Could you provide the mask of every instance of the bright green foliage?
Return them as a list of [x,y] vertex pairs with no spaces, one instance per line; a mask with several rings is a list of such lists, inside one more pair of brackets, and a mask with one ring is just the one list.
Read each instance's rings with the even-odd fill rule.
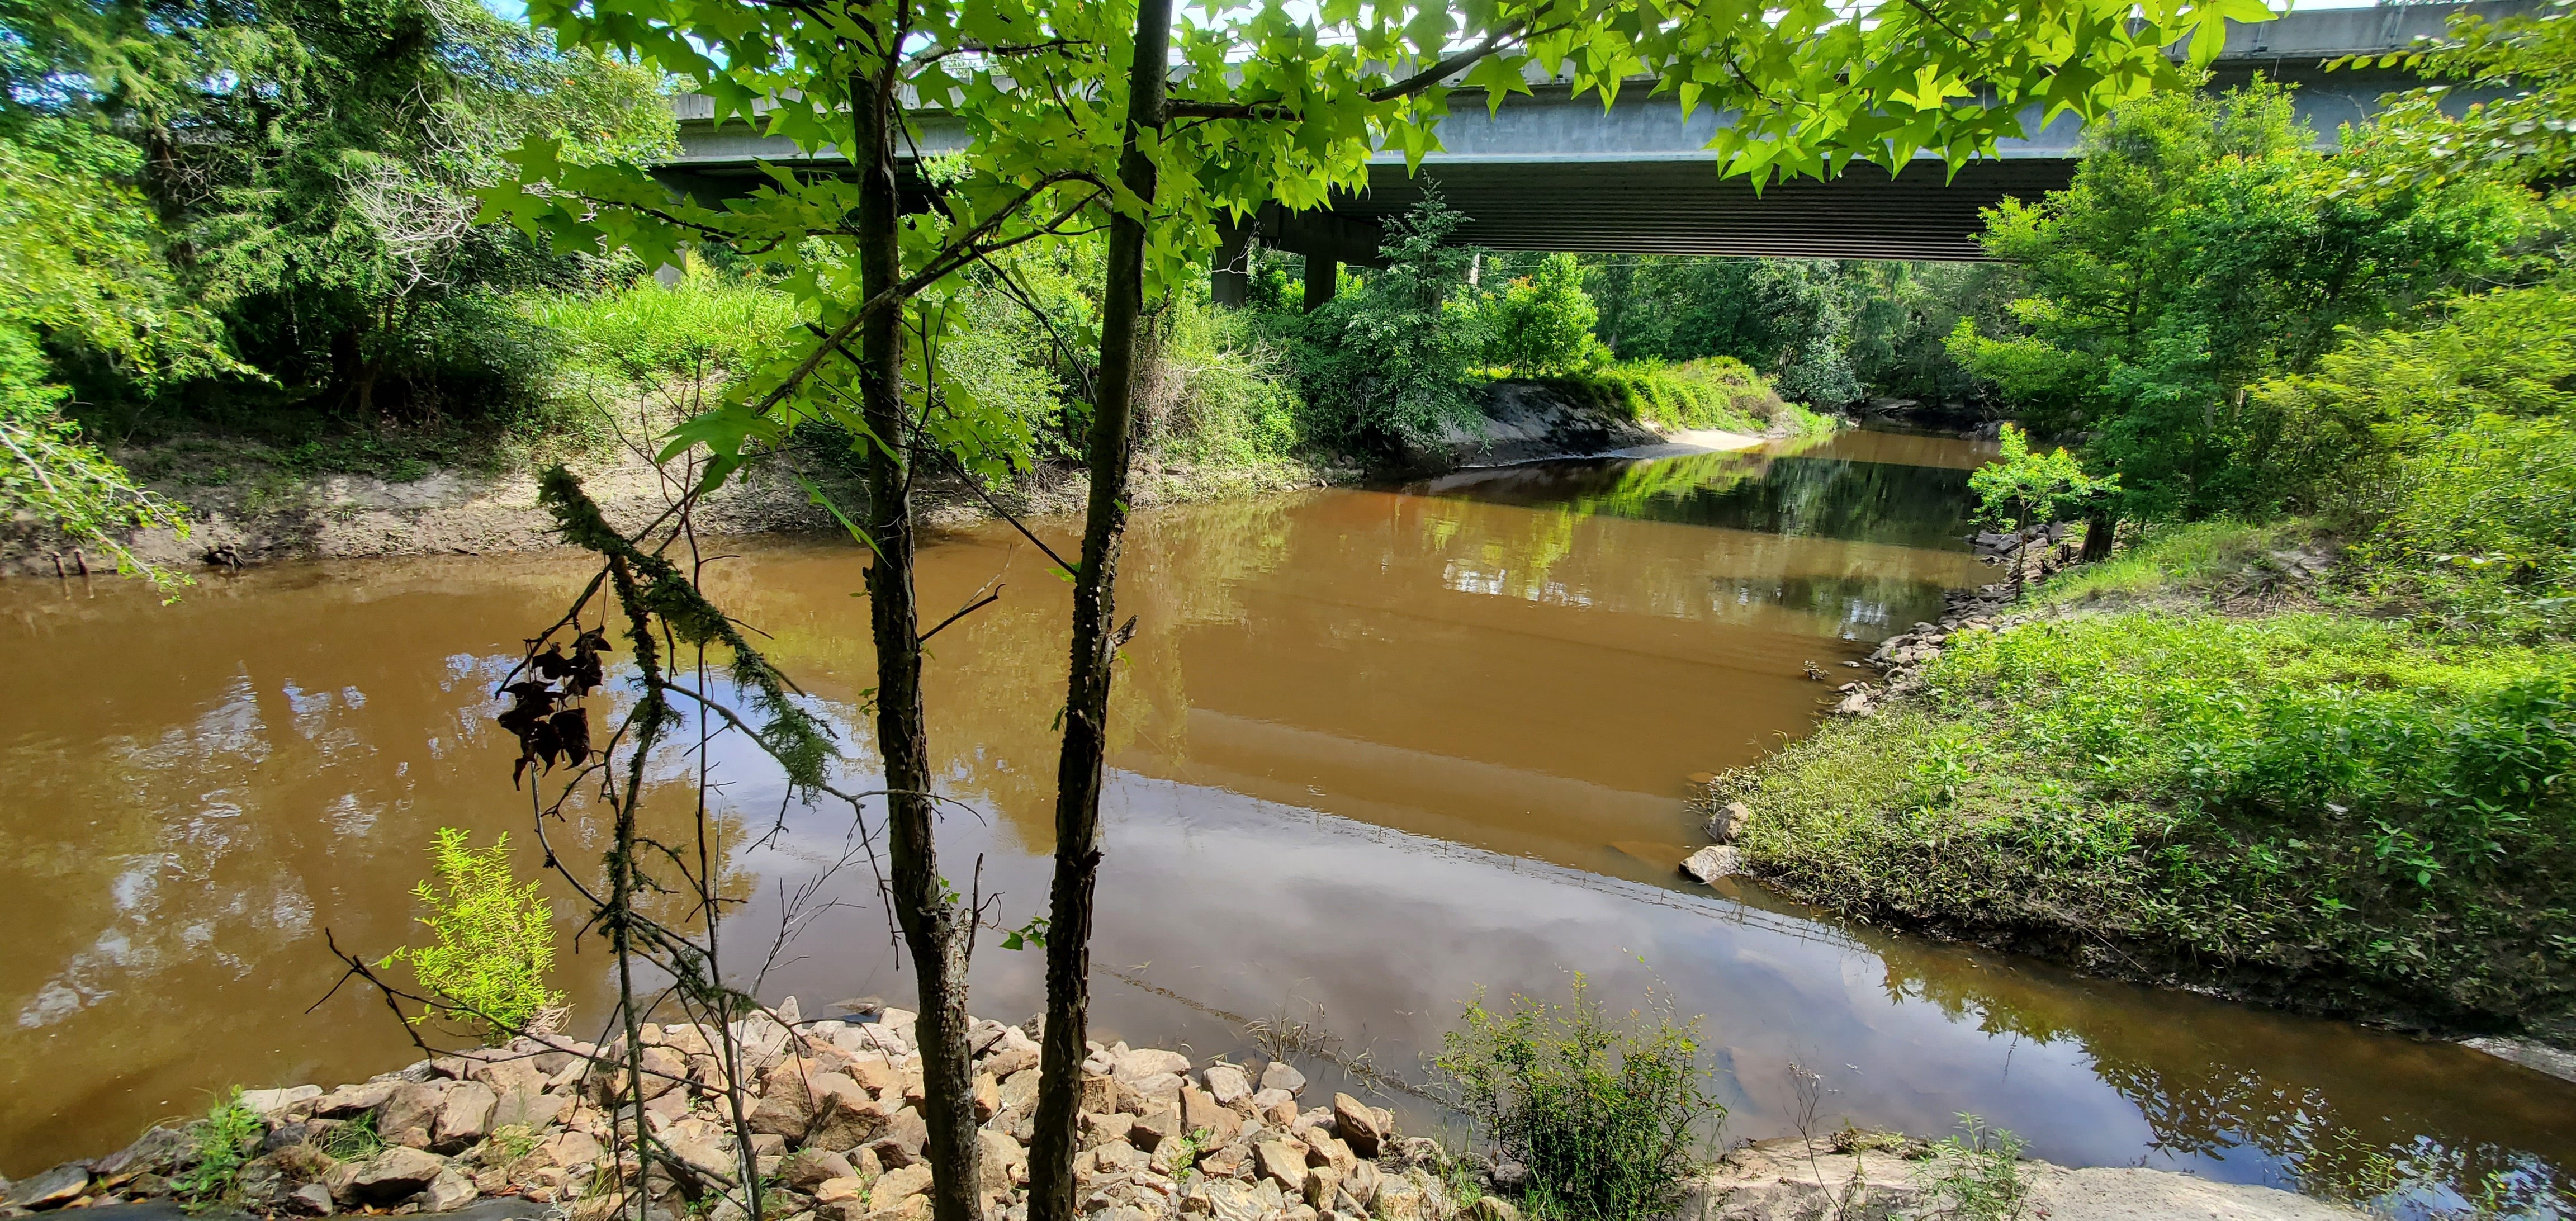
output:
[[1715,429],[1761,436],[1779,428],[1800,435],[1833,430],[1836,421],[1780,399],[1767,381],[1735,358],[1721,356],[1675,364],[1654,361],[1611,363],[1557,383],[1594,397],[1624,416],[1669,429]]
[[462,829],[440,828],[432,853],[441,887],[422,881],[414,895],[431,914],[419,920],[435,937],[433,946],[400,948],[384,960],[384,966],[407,960],[433,1004],[415,1021],[436,1018],[500,1043],[527,1029],[532,1019],[563,1000],[544,983],[554,957],[551,907],[538,893],[538,882],[519,884],[511,870],[508,835],[500,833],[489,848],[475,849]]
[[1294,390],[1283,350],[1255,333],[1259,320],[1241,311],[1217,309],[1201,291],[1178,292],[1158,320],[1148,392],[1140,397],[1138,446],[1169,461],[1241,469],[1261,468],[1286,462],[1304,443],[1307,432],[1304,404]]
[[544,361],[486,289],[561,275],[563,263],[471,229],[461,190],[493,176],[495,149],[533,131],[578,131],[591,146],[624,154],[659,146],[671,123],[651,76],[628,66],[557,55],[531,32],[461,0],[280,0],[258,5],[210,5],[187,0],[76,0],[0,6],[0,222],[13,236],[0,253],[1,498],[134,567],[121,535],[130,527],[178,525],[179,507],[143,491],[66,421],[116,419],[128,433],[137,413],[220,414],[242,400],[306,399],[331,382],[346,403],[369,405],[380,380],[425,413],[448,403],[478,417],[512,400]]
[[2248,404],[2247,387],[2268,377],[2306,372],[2340,340],[2341,328],[2383,326],[2446,290],[2513,273],[2509,247],[2537,216],[2527,191],[2484,183],[2350,190],[2350,175],[2397,155],[2364,132],[2348,132],[2343,151],[2332,157],[2311,150],[2283,89],[2259,83],[2216,98],[2181,93],[2131,104],[2085,131],[2085,158],[2071,187],[2035,205],[2011,201],[1991,215],[1984,241],[1991,254],[2022,264],[2033,294],[2013,303],[2014,326],[2000,333],[1963,319],[1950,344],[1955,358],[1992,384],[2020,418],[2039,432],[2091,431],[2086,455],[2120,476],[2128,515],[2158,517],[2265,510],[2281,498],[2246,453],[2266,436],[2267,420]]
[[[141,384],[237,369],[224,350],[219,326],[181,295],[163,259],[158,228],[143,198],[118,182],[138,160],[132,147],[61,119],[34,118],[0,129],[0,228],[12,236],[0,245],[0,507],[31,512],[80,544],[105,549],[125,572],[141,567],[121,540],[127,527],[183,526],[182,507],[137,487],[126,472],[82,438],[62,410],[72,396],[45,348],[71,353],[83,364]],[[166,585],[181,578],[154,571]]]
[[517,299],[517,307],[552,338],[552,345],[569,366],[622,382],[642,379],[717,375],[750,370],[775,357],[774,344],[795,319],[792,298],[765,285],[695,267],[678,283],[667,286],[650,277],[638,277],[626,285],[594,293],[532,293]]
[[2001,427],[1999,456],[1970,475],[1969,486],[1980,500],[1980,516],[2005,531],[2015,531],[2064,519],[2098,497],[2118,490],[2118,475],[2099,480],[2089,477],[2075,457],[2062,447],[2045,453],[2033,452],[2023,429],[2008,423]]
[[450,392],[470,414],[489,391],[472,352],[441,351],[435,337],[454,325],[475,326],[479,293],[564,279],[570,271],[502,231],[474,229],[472,192],[502,176],[501,152],[534,135],[566,140],[584,158],[646,156],[669,147],[673,125],[651,74],[592,55],[557,56],[539,34],[459,0],[276,0],[241,14],[218,8],[182,10],[191,77],[131,117],[172,162],[148,181],[192,251],[191,278],[199,295],[227,311],[239,350],[285,386],[322,388],[363,417],[383,411],[436,414]]
[[235,1086],[209,1109],[205,1116],[188,1127],[193,1144],[194,1161],[172,1181],[172,1190],[182,1198],[194,1201],[218,1201],[232,1192],[247,1161],[256,1153],[267,1128],[260,1116],[241,1103],[241,1089]]
[[2576,445],[2567,428],[2568,383],[2576,377],[2576,295],[2559,283],[2459,299],[2430,327],[2354,336],[2310,373],[2256,386],[2251,399],[2268,424],[2249,454],[2289,505],[2328,513],[2337,523],[2367,534],[2359,546],[2370,583],[2426,597],[2456,622],[2515,631],[2563,631],[2576,613]]
[[[2448,38],[2428,49],[2349,58],[2333,66],[2408,66],[2430,78],[2457,82],[2400,94],[2374,120],[2395,161],[2421,180],[2436,184],[2472,177],[2531,184],[2562,177],[2576,158],[2576,20],[2562,7],[2544,6],[2533,12],[2491,21],[2469,10],[2453,14]],[[2499,92],[2504,96],[2471,104],[2455,115],[2441,105],[2456,87]],[[2375,182],[2376,176],[2357,171],[2355,186]]]
[[1490,329],[1486,359],[1523,376],[1560,376],[1586,371],[1606,362],[1610,352],[1594,334],[1599,312],[1584,288],[1582,270],[1573,254],[1557,254],[1548,256],[1531,275],[1516,278],[1485,303]]
[[1958,635],[1927,670],[1928,702],[1866,721],[1838,721],[1762,764],[1741,786],[1756,813],[1744,843],[1762,875],[1855,914],[1897,917],[1964,935],[2069,952],[2100,971],[2220,980],[2248,994],[2306,1008],[2342,1008],[2449,1024],[2562,1022],[2576,1011],[2576,799],[2565,778],[2576,759],[2576,668],[2565,650],[2476,647],[2379,621],[2300,614],[2250,621],[2130,612]]
[[225,321],[237,352],[291,400],[329,389],[341,405],[436,414],[445,395],[472,415],[489,395],[487,362],[470,349],[491,308],[475,298],[501,289],[577,279],[583,272],[498,232],[475,232],[470,192],[500,175],[499,152],[534,134],[568,139],[584,157],[634,157],[666,149],[674,127],[655,74],[586,54],[560,55],[540,34],[464,0],[271,0],[246,6],[184,0],[75,0],[36,11],[0,10],[9,33],[42,48],[41,89],[11,99],[31,110],[97,124],[144,153],[130,173],[183,253],[173,269],[193,300]]
[[2024,1142],[2010,1130],[1988,1128],[1980,1117],[1962,1112],[1958,1117],[1963,1132],[1935,1144],[1924,1190],[1936,1207],[1925,1215],[1960,1221],[2015,1221],[2023,1215],[2029,1183],[2019,1164]]
[[1516,995],[1505,1014],[1486,1009],[1481,995],[1464,1007],[1463,1028],[1448,1032],[1433,1066],[1456,1092],[1458,1104],[1508,1156],[1530,1169],[1527,1202],[1534,1215],[1576,1221],[1625,1221],[1667,1214],[1678,1201],[1682,1174],[1692,1165],[1708,1126],[1722,1119],[1725,1110],[1710,1095],[1706,1073],[1698,1064],[1698,1018],[1677,1022],[1667,1007],[1652,1003],[1619,1022],[1591,997],[1584,976],[1576,974],[1569,1002],[1561,1006]]
[[2423,447],[2403,465],[2403,502],[2382,524],[2382,536],[2369,544],[2368,553],[2411,575],[2413,584],[2466,626],[2564,638],[2576,623],[2576,431],[2567,417],[2522,418],[2501,414],[2487,414]]
[[1436,189],[1429,189],[1409,212],[1393,221],[1379,253],[1386,265],[1312,313],[1275,315],[1273,324],[1286,334],[1319,441],[1391,449],[1404,441],[1436,435],[1443,425],[1466,426],[1475,418],[1470,371],[1489,343],[1488,318],[1466,283],[1474,251],[1447,243],[1466,218],[1446,206]]
[[1963,318],[2008,322],[2000,307],[2015,281],[2011,268],[1998,264],[1917,264],[1854,260],[1752,259],[1610,255],[1587,259],[1586,284],[1601,313],[1598,335],[1622,357],[1686,360],[1722,354],[1766,371],[1788,397],[1829,408],[1852,402],[1866,393],[1941,403],[1971,398],[1972,380],[1951,358],[1944,342]]
[[1849,354],[1854,315],[1866,295],[1867,265],[1826,260],[1673,258],[1615,256],[1596,267],[1590,283],[1602,310],[1602,337],[1621,357],[1689,360],[1721,355],[1737,359],[1766,374],[1785,396],[1822,407],[1835,408],[1859,399],[1864,391]]
[[[2022,111],[2091,113],[2185,79],[2159,48],[2187,36],[2197,63],[2216,53],[2227,16],[2262,17],[2255,2],[1975,1],[1934,12],[1894,0],[1857,12],[1822,1],[1671,9],[1619,0],[1519,0],[1457,12],[1445,3],[1258,5],[1187,11],[1176,34],[1170,122],[1140,149],[1158,165],[1161,185],[1150,207],[1112,187],[1127,96],[1133,10],[1122,4],[1041,5],[1021,0],[751,7],[641,0],[578,5],[539,0],[531,14],[575,44],[649,60],[697,81],[723,119],[737,115],[816,152],[847,137],[854,89],[881,87],[904,106],[944,109],[962,120],[971,149],[943,176],[944,210],[905,218],[901,300],[952,294],[970,264],[1007,245],[1048,242],[1113,210],[1146,217],[1149,298],[1196,274],[1219,244],[1218,224],[1270,201],[1301,210],[1365,187],[1368,159],[1380,146],[1422,156],[1454,84],[1487,88],[1489,106],[1527,88],[1526,68],[1565,73],[1578,94],[1612,95],[1639,74],[1653,75],[1686,113],[1702,105],[1742,112],[1711,147],[1722,169],[1756,178],[1836,172],[1854,158],[1901,165],[1928,148],[1957,163],[2020,131]],[[800,422],[836,418],[852,375],[827,354],[871,308],[904,308],[921,416],[944,447],[990,474],[1007,470],[1016,430],[916,354],[941,336],[940,308],[860,301],[856,279],[833,251],[849,249],[850,183],[781,174],[754,196],[719,209],[674,201],[636,165],[580,165],[543,139],[514,156],[519,182],[488,195],[489,209],[560,250],[618,250],[657,265],[691,242],[721,245],[772,269],[820,333],[790,332],[781,358],[731,392],[731,407],[681,434],[715,449],[720,477],[746,446],[774,442]],[[1346,395],[1329,408],[1357,431],[1367,403],[1397,428],[1419,428],[1454,407],[1448,391]],[[1430,342],[1429,304],[1390,316],[1407,342]]]

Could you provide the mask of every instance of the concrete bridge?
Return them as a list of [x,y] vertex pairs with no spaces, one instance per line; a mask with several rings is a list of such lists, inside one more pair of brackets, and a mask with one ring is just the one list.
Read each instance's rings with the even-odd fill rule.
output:
[[[1859,164],[1831,182],[1800,179],[1771,185],[1758,197],[1742,179],[1721,179],[1705,146],[1726,116],[1703,108],[1685,122],[1674,99],[1626,89],[1606,113],[1597,97],[1576,98],[1562,81],[1533,80],[1534,96],[1513,95],[1490,117],[1480,91],[1460,90],[1438,132],[1443,149],[1424,158],[1419,178],[1407,175],[1400,152],[1377,156],[1365,195],[1339,199],[1327,210],[1294,214],[1272,204],[1241,234],[1234,252],[1250,239],[1309,258],[1309,298],[1328,294],[1335,262],[1375,263],[1384,218],[1403,212],[1434,179],[1451,205],[1470,218],[1457,240],[1500,250],[1944,260],[1981,260],[1979,211],[2011,195],[2030,200],[2071,180],[2081,122],[2069,115],[2023,139],[2003,142],[1997,158],[1974,162],[1948,181],[1938,159],[1922,158],[1896,174]],[[2532,11],[2532,0],[2476,0],[2301,11],[2265,23],[2233,24],[2210,86],[2221,90],[2260,75],[2297,86],[2297,110],[2330,144],[2339,125],[2368,117],[2382,94],[2421,83],[2400,69],[2325,72],[2324,63],[2342,55],[2404,48],[2421,36],[2441,34],[2448,16],[2464,8],[2493,15]],[[661,172],[674,186],[704,197],[747,189],[758,161],[826,168],[838,155],[808,157],[787,140],[765,136],[738,120],[718,128],[706,98],[678,98],[683,154]],[[964,147],[962,126],[934,115],[919,125],[921,150],[932,155]],[[1240,300],[1244,278],[1219,271],[1218,296]]]

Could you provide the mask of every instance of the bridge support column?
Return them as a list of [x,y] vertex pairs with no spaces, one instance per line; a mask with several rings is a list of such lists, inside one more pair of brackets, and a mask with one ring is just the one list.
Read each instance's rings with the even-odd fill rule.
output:
[[1220,225],[1220,245],[1212,271],[1211,298],[1218,307],[1237,309],[1249,304],[1250,288],[1250,241],[1254,227],[1248,222]]
[[1310,253],[1306,257],[1303,302],[1304,310],[1311,312],[1333,299],[1337,289],[1339,262],[1332,258]]

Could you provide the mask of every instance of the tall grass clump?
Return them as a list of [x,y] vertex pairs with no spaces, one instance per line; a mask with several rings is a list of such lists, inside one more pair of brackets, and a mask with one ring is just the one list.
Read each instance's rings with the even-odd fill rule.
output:
[[1990,1128],[1979,1115],[1959,1113],[1960,1133],[1932,1145],[1928,1176],[1923,1181],[1926,1194],[1935,1203],[1924,1215],[1959,1221],[2016,1221],[2025,1213],[2030,1180],[2021,1167],[2021,1154],[2026,1144],[2011,1130]]
[[1527,1202],[1536,1216],[1583,1221],[1625,1221],[1669,1213],[1678,1202],[1682,1177],[1692,1168],[1706,1130],[1724,1117],[1699,1064],[1697,1018],[1679,1022],[1661,1003],[1632,1011],[1622,1024],[1591,998],[1583,975],[1575,975],[1569,1002],[1559,1006],[1516,995],[1505,1013],[1486,1008],[1481,995],[1464,1006],[1461,1029],[1448,1032],[1434,1066],[1467,1112],[1504,1155],[1528,1168]]
[[2283,556],[2311,542],[2315,528],[2305,519],[2251,525],[2226,518],[2193,523],[2154,526],[2142,540],[2106,560],[2071,569],[2047,582],[2035,596],[2043,604],[2138,603],[2177,597],[2196,599],[2224,593],[2283,571]]
[[241,1102],[241,1089],[237,1086],[230,1089],[210,1107],[206,1115],[187,1127],[192,1146],[192,1162],[172,1182],[172,1190],[184,1199],[201,1202],[222,1199],[232,1193],[248,1160],[256,1153],[267,1128],[260,1117]]
[[434,1018],[499,1044],[518,1032],[543,1023],[564,999],[544,983],[555,956],[550,905],[538,893],[538,883],[518,883],[511,869],[509,838],[504,832],[487,848],[474,848],[464,830],[440,828],[432,852],[439,887],[422,880],[413,893],[430,914],[418,920],[434,936],[435,944],[397,949],[382,965],[408,960],[431,1004],[415,1021]]
[[1726,782],[1756,813],[1743,842],[1761,874],[1854,914],[1897,917],[1955,933],[2061,953],[2108,971],[2154,978],[2223,977],[2245,992],[2304,1007],[2367,1013],[2444,1027],[2576,1026],[2576,672],[2564,647],[2477,646],[2379,621],[2306,613],[2240,621],[2204,614],[2126,613],[2030,624],[2001,633],[1960,633],[1925,671],[1926,695],[1867,721],[1839,721]]
[[694,267],[675,284],[665,285],[648,275],[599,293],[527,294],[519,300],[523,314],[550,337],[567,371],[619,385],[644,380],[744,372],[776,354],[779,342],[799,321],[791,296],[765,284]]

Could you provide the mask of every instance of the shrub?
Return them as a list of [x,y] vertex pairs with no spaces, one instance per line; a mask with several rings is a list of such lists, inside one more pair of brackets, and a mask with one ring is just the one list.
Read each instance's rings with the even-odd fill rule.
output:
[[2028,1185],[2020,1167],[2021,1139],[2009,1130],[1988,1128],[1980,1117],[1962,1112],[1958,1117],[1963,1132],[1932,1145],[1930,1175],[1923,1185],[1934,1206],[1924,1216],[1970,1221],[2014,1221],[2023,1214]]
[[2400,568],[2414,587],[2461,624],[2522,635],[2563,635],[2576,621],[2576,434],[2563,418],[2520,419],[2487,415],[2431,444],[2403,464],[2404,497],[2385,522],[2383,536],[2364,549],[2365,557]]
[[1703,1122],[1723,1119],[1698,1065],[1697,1019],[1676,1023],[1667,1007],[1632,1011],[1633,1026],[1618,1026],[1589,995],[1585,978],[1576,974],[1569,1003],[1558,1006],[1515,995],[1509,1013],[1490,1012],[1479,997],[1464,1008],[1462,1029],[1447,1033],[1434,1066],[1455,1090],[1460,1104],[1506,1155],[1529,1168],[1528,1193],[1534,1212],[1545,1216],[1607,1221],[1662,1215],[1678,1203],[1680,1178],[1693,1164]]
[[432,913],[418,921],[433,931],[436,945],[398,949],[382,965],[408,960],[432,1004],[415,1021],[437,1018],[502,1043],[563,1000],[543,983],[554,954],[550,906],[537,894],[538,883],[518,884],[510,868],[508,834],[500,834],[489,848],[475,849],[462,829],[440,828],[433,850],[436,871],[444,886],[443,894],[423,880],[414,895]]
[[1594,334],[1599,311],[1582,286],[1583,272],[1574,255],[1557,253],[1544,260],[1533,275],[1516,279],[1484,304],[1490,332],[1486,357],[1494,363],[1509,366],[1520,375],[1538,377],[1573,374],[1596,367],[1608,358],[1608,351]]
[[1471,425],[1478,413],[1469,393],[1473,361],[1485,349],[1485,317],[1465,285],[1472,250],[1446,243],[1466,218],[1445,206],[1435,189],[1427,187],[1419,202],[1389,225],[1379,253],[1385,264],[1315,311],[1300,313],[1292,305],[1269,312],[1268,323],[1283,339],[1308,409],[1306,434],[1328,444],[1391,449],[1406,440],[1437,436],[1444,427]]
[[205,1117],[191,1125],[193,1163],[173,1181],[173,1191],[192,1200],[218,1199],[232,1191],[244,1165],[267,1131],[260,1117],[240,1102],[241,1089],[235,1086],[210,1108]]
[[1236,312],[1217,310],[1196,294],[1183,294],[1162,315],[1149,390],[1140,406],[1139,442],[1170,460],[1235,467],[1261,466],[1286,461],[1303,441],[1300,401],[1284,369],[1282,353],[1252,336],[1249,319]]

